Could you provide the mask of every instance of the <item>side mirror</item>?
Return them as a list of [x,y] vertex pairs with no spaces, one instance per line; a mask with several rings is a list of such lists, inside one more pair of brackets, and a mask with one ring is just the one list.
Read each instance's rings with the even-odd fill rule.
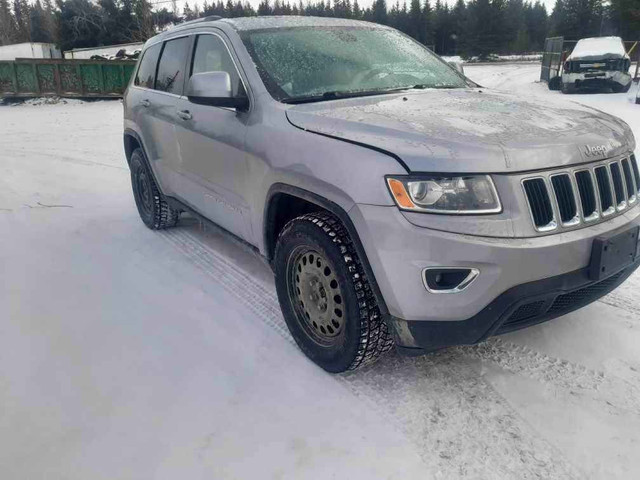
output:
[[230,75],[227,72],[218,71],[214,72],[206,72],[193,74],[189,81],[187,89],[187,97],[192,103],[222,107],[228,107],[240,109],[245,109],[249,106],[248,97],[234,97],[232,91]]

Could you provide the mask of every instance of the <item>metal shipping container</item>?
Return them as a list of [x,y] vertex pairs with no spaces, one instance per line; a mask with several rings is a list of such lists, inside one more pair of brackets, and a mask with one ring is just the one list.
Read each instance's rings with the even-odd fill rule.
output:
[[137,62],[133,60],[74,60],[52,59],[18,59],[14,61],[0,61],[0,97],[25,97],[55,95],[69,97],[121,97]]

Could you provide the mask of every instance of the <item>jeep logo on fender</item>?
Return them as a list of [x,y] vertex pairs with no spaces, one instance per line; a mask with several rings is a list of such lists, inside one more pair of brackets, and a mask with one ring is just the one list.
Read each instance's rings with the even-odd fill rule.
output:
[[607,153],[610,147],[606,145],[597,145],[593,146],[589,145],[585,145],[585,155],[589,157],[602,156],[606,156]]

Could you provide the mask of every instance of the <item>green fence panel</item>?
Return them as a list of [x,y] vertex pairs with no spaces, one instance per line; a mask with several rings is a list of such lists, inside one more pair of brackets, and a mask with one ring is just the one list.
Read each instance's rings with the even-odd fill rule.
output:
[[132,64],[124,65],[125,87],[129,82],[129,78],[130,79],[134,71],[135,67],[135,63]]
[[78,73],[78,65],[74,64],[59,64],[60,80],[59,93],[70,93],[80,95],[82,92],[82,84],[81,79]]
[[123,74],[123,66],[119,65],[102,65],[103,72],[105,92],[123,93],[126,87],[125,81],[128,81],[128,77]]
[[49,64],[42,64],[36,65],[37,71],[38,80],[40,87],[41,93],[56,93],[57,88],[57,84],[55,76],[55,65]]
[[47,95],[101,97],[121,97],[126,88],[135,67],[135,61],[122,60],[112,61],[89,60],[41,59],[18,59],[14,61],[0,61],[0,96],[22,96]]
[[15,79],[14,74],[14,67],[13,63],[7,62],[0,62],[0,92],[15,92],[14,81]]
[[17,86],[18,92],[31,93],[37,92],[37,83],[35,74],[34,69],[32,64],[21,64],[17,63],[15,67],[17,80]]
[[103,81],[102,78],[100,67],[99,65],[88,65],[80,65],[81,72],[82,82],[85,92],[91,94],[99,93],[103,90],[101,86]]

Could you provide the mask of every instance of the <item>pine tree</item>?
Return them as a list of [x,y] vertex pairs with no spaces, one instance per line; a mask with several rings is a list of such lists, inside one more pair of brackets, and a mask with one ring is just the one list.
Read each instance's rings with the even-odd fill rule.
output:
[[270,5],[270,1],[268,0],[262,0],[259,5],[258,8],[258,15],[272,15],[273,13]]
[[8,0],[0,0],[0,45],[4,45],[13,43],[17,37],[17,29],[14,18],[11,11]]
[[420,0],[411,0],[411,3],[409,11],[408,28],[408,34],[415,39],[420,42],[424,42],[425,34],[422,22],[422,11],[421,7]]
[[388,23],[388,15],[387,11],[386,0],[375,0],[372,7],[372,20],[376,23],[387,25]]
[[425,0],[424,3],[421,14],[422,20],[422,25],[423,37],[420,41],[426,45],[433,45],[432,17],[432,11],[429,0]]
[[358,0],[354,0],[353,7],[353,18],[358,19],[362,19],[362,15],[363,15],[358,3]]

